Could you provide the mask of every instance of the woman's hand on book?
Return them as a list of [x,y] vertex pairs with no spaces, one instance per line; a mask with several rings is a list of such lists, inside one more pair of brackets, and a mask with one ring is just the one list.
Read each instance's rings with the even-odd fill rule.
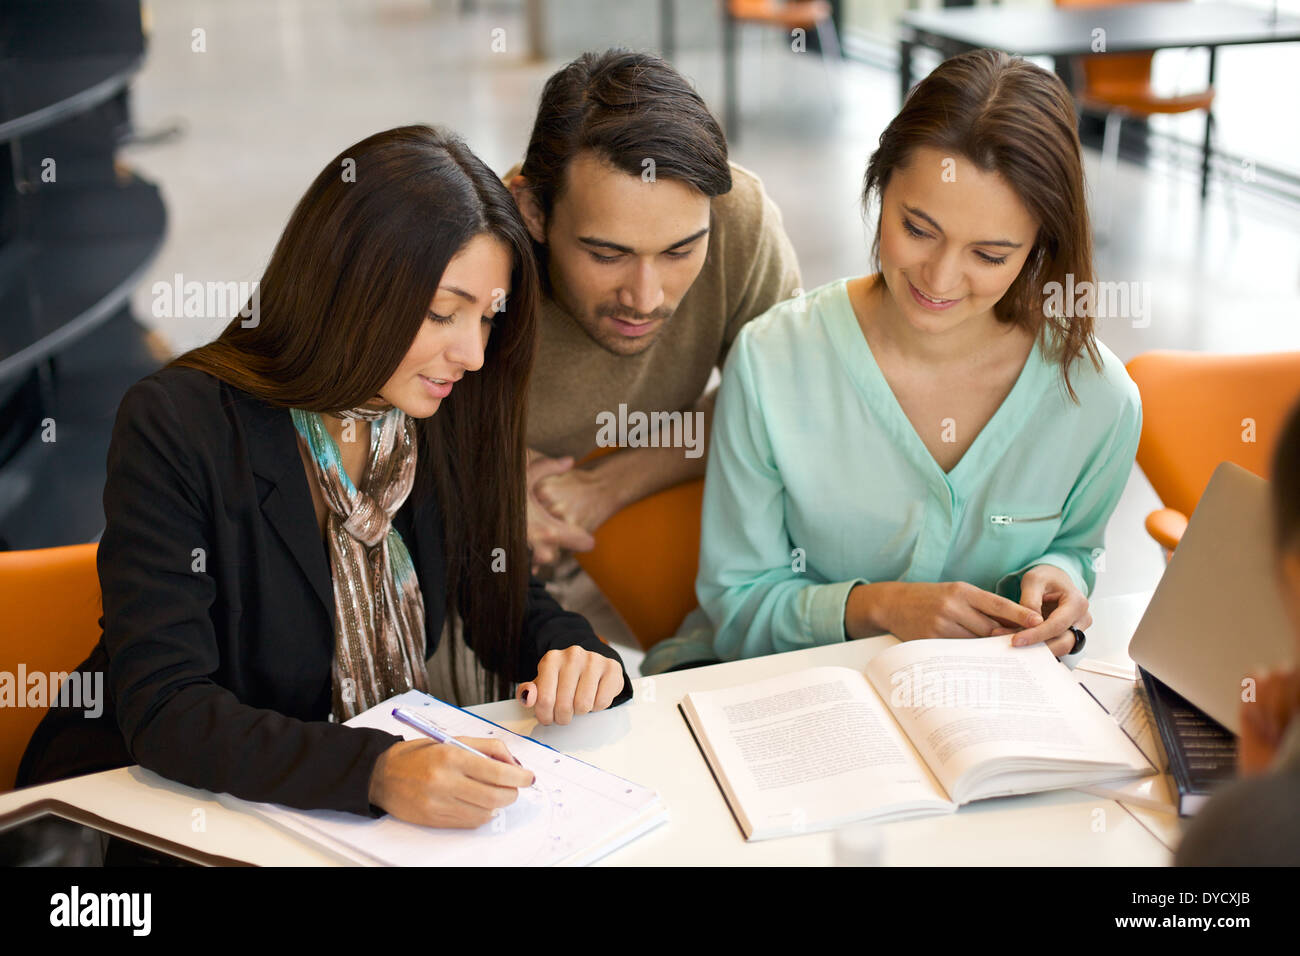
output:
[[1255,686],[1249,700],[1243,700],[1240,708],[1241,718],[1241,732],[1239,737],[1238,768],[1242,776],[1265,772],[1272,766],[1281,740],[1291,721],[1300,719],[1300,673],[1293,668],[1282,668],[1251,676]]
[[458,737],[461,742],[493,759],[485,759],[452,746],[425,739],[396,743],[381,754],[371,774],[369,801],[406,822],[435,827],[474,828],[489,822],[496,812],[517,800],[519,789],[531,786],[535,776],[516,762],[502,741],[489,738]]
[[1043,641],[1057,658],[1068,654],[1075,644],[1076,637],[1070,629],[1076,627],[1085,631],[1092,623],[1088,601],[1067,573],[1054,565],[1042,564],[1029,569],[1021,577],[1020,605],[1040,617],[1040,623],[1025,628],[1016,633],[1016,628],[1003,628],[994,633],[1015,635],[1011,643],[1016,646],[1028,646]]
[[1030,628],[1043,623],[1040,616],[1010,600],[965,582],[879,582],[853,587],[846,608],[846,635],[852,639],[874,633],[889,633],[903,641],[916,639],[985,637],[997,633],[1010,633],[1013,628]]
[[533,709],[538,722],[544,725],[569,723],[575,715],[606,709],[624,688],[623,669],[617,661],[573,644],[563,649],[550,651],[539,660],[537,677],[519,686],[519,696],[524,705]]

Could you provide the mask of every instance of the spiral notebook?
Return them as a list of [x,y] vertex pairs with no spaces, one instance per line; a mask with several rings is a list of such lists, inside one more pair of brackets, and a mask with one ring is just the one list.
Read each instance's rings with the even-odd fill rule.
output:
[[666,806],[655,791],[642,787],[419,691],[408,691],[354,717],[346,725],[377,728],[410,739],[421,739],[419,732],[391,717],[394,706],[417,709],[455,736],[492,737],[503,740],[517,759],[537,776],[533,787],[521,790],[519,798],[487,824],[473,830],[428,828],[386,816],[376,819],[338,811],[300,811],[273,804],[247,802],[221,793],[218,800],[238,809],[251,810],[290,832],[356,864],[408,866],[513,866],[586,865],[629,843],[669,819]]

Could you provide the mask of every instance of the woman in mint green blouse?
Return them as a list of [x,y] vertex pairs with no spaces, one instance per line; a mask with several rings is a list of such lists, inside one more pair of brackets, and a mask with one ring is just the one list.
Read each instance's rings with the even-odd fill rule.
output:
[[889,632],[901,639],[1011,635],[1018,646],[1045,641],[1059,658],[1075,650],[1075,632],[1091,624],[1087,606],[1107,522],[1130,473],[1140,433],[1140,396],[1121,364],[1092,334],[1096,300],[1080,152],[1070,96],[1055,75],[1001,53],[977,51],[948,60],[918,86],[884,134],[867,170],[863,200],[880,199],[875,274],[828,284],[770,310],[744,327],[730,352],[714,416],[704,497],[697,609],[675,637],[652,648],[641,671],[655,673],[712,659],[736,659]]

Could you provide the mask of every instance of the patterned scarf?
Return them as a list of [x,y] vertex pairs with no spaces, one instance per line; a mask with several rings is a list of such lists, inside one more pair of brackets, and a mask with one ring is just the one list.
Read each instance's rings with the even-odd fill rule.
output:
[[411,492],[416,468],[416,426],[399,409],[376,411],[360,408],[341,413],[340,418],[372,421],[371,450],[359,490],[342,468],[340,450],[325,427],[320,413],[290,409],[300,445],[307,454],[328,509],[326,531],[333,582],[335,611],[335,650],[332,668],[332,720],[344,721],[396,694],[413,688],[427,691],[425,663],[425,616],[419,583],[408,550],[391,520]]

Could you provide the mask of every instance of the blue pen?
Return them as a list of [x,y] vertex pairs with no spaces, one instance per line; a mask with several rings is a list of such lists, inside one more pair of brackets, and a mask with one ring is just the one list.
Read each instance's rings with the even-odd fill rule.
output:
[[[422,714],[399,707],[395,707],[391,714],[400,721],[441,743],[448,744],[487,759],[496,759],[463,743],[435,724]],[[511,753],[511,758],[517,766],[523,767],[515,757]]]

